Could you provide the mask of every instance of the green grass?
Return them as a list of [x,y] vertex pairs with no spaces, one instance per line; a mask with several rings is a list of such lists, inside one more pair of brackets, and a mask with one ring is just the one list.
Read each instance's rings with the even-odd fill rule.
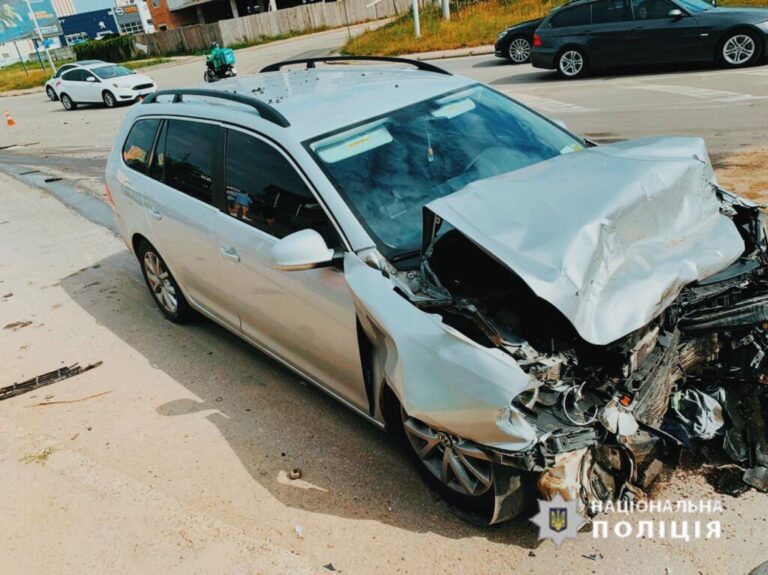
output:
[[[0,68],[0,93],[5,91],[34,88],[42,86],[51,76],[51,69],[44,60],[46,65],[44,70],[41,69],[39,63],[35,61],[26,63],[28,73],[25,73],[24,69],[20,63],[15,64]],[[136,69],[168,62],[170,60],[166,58],[154,58],[150,59],[122,62],[121,65],[132,69]],[[56,61],[57,67],[71,61]]]
[[[442,20],[438,7],[430,6],[420,11],[421,38],[415,38],[412,13],[405,14],[396,20],[378,29],[364,33],[348,41],[342,52],[348,55],[374,55],[387,56],[480,46],[494,43],[500,31],[519,22],[546,16],[552,9],[562,4],[564,0],[482,0],[473,4],[459,1],[451,0],[451,21]],[[720,5],[768,7],[768,0],[721,0]]]

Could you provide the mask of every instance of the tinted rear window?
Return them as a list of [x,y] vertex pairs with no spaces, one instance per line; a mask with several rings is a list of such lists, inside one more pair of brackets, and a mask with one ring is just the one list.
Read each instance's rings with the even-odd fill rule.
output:
[[590,23],[590,6],[587,4],[583,4],[565,9],[553,16],[550,21],[550,26],[553,28],[560,28],[565,27],[585,25]]
[[156,131],[160,121],[157,119],[140,120],[134,124],[124,144],[122,152],[125,163],[131,168],[142,173],[146,173],[146,171]]
[[218,145],[219,126],[211,124],[177,120],[169,120],[167,125],[165,147],[165,183],[184,193],[210,204],[212,200],[212,182],[215,150]]

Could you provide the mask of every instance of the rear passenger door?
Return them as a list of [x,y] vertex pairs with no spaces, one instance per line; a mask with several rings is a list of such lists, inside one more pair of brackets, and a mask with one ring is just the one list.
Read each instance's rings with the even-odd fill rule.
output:
[[220,180],[220,152],[222,148],[222,130],[218,124],[195,120],[174,118],[164,120],[148,170],[148,178],[154,181],[141,193],[147,219],[157,248],[188,299],[208,314],[235,328],[240,328],[236,313],[230,302],[225,285],[222,280],[215,228],[220,212],[216,192],[217,184]]
[[627,0],[598,0],[590,4],[591,12],[591,23],[589,27],[588,50],[591,61],[595,66],[606,66],[630,64],[634,62],[636,50],[632,42],[634,32],[631,11]]
[[287,272],[275,270],[271,264],[270,249],[280,238],[303,229],[314,229],[322,235],[329,247],[342,248],[342,243],[338,232],[306,181],[286,155],[266,140],[244,131],[227,129],[224,165],[226,204],[219,216],[225,224],[219,226],[219,248],[223,265],[219,281],[228,287],[230,299],[239,313],[244,334],[302,371],[345,400],[366,411],[367,400],[364,389],[357,336],[355,308],[342,269],[331,267]]

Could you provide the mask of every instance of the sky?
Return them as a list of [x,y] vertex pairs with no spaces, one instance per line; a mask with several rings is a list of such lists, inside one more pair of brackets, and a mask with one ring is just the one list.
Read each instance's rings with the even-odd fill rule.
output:
[[77,12],[80,13],[107,8],[111,8],[114,4],[114,0],[73,0],[73,3]]

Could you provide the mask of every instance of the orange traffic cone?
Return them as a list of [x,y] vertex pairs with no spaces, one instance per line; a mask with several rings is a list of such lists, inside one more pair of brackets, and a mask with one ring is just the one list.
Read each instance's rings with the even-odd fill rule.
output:
[[16,125],[16,122],[8,111],[5,111],[4,115],[5,115],[6,119],[6,123],[8,127],[12,127]]

